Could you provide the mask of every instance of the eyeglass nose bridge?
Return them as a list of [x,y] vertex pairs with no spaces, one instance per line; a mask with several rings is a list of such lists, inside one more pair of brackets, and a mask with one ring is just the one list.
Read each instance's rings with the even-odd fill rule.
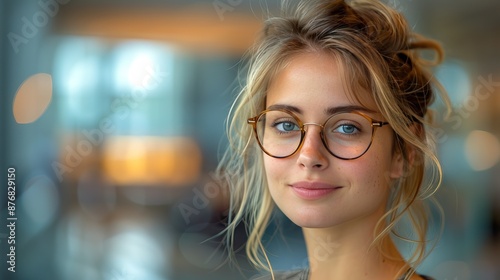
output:
[[320,132],[319,130],[320,138],[322,143],[329,153],[331,153],[329,149],[328,145],[324,136],[324,127],[326,127],[322,124],[310,122],[306,123],[303,123],[301,128],[303,132],[302,134],[301,141],[296,151],[299,151],[302,147],[305,141],[306,134],[307,130],[304,128],[308,125],[314,125],[320,127]]
[[307,131],[305,129],[306,125],[315,125],[320,127],[322,131],[324,129],[324,125],[318,123],[308,122],[310,123],[306,123],[302,124],[303,129],[305,130],[303,131]]
[[[319,131],[320,137],[323,143],[328,150],[328,147],[325,141],[324,136],[324,132],[323,134],[324,128],[325,126],[321,124],[317,123],[309,122],[307,123],[302,124],[303,136],[301,142],[305,141],[304,140],[305,136],[305,133],[308,131],[304,128],[308,125],[314,125],[320,127],[320,133]],[[302,143],[301,144],[300,146],[302,146]]]

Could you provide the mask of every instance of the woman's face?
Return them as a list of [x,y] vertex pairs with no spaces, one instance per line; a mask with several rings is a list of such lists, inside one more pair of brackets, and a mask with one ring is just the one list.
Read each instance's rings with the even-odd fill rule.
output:
[[[320,126],[308,125],[304,142],[300,150],[290,157],[279,159],[264,154],[264,164],[270,193],[277,206],[295,223],[301,227],[322,228],[340,225],[352,222],[377,221],[384,214],[390,186],[392,180],[401,176],[403,170],[401,156],[392,152],[393,142],[392,130],[389,125],[377,128],[370,148],[362,157],[352,160],[341,160],[331,155],[323,144],[320,135]],[[322,53],[312,52],[295,55],[283,70],[272,80],[267,94],[266,107],[281,105],[295,107],[297,116],[305,123],[316,123],[323,124],[329,116],[328,111],[343,106],[361,106],[367,109],[365,113],[375,120],[385,121],[377,109],[368,92],[357,93],[363,97],[363,105],[356,103],[347,91],[342,81],[343,69],[332,56]]]

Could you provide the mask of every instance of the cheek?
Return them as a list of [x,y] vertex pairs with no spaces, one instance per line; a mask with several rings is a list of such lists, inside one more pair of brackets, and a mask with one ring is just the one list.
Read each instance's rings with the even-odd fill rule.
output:
[[346,162],[345,167],[349,170],[345,170],[345,172],[350,174],[351,183],[356,185],[365,186],[365,191],[378,191],[382,188],[387,190],[391,184],[390,173],[391,175],[392,155],[390,151],[388,152],[385,147],[373,146],[367,153],[360,158],[351,162]]
[[366,173],[370,172],[373,179],[377,181],[377,185],[391,186],[392,182],[392,175],[394,171],[395,161],[396,161],[392,150],[393,145],[393,141],[392,130],[386,131],[379,131],[379,138],[374,139],[372,146],[367,153],[366,160],[366,164],[371,171],[367,170]]
[[280,160],[270,157],[266,155],[263,155],[264,167],[267,180],[269,187],[271,187],[279,181],[278,177],[279,178],[284,169],[280,164]]

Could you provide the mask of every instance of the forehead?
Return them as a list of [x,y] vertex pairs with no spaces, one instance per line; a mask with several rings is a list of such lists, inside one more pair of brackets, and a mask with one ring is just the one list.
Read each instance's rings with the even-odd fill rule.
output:
[[289,58],[271,79],[267,92],[266,101],[266,108],[276,103],[283,103],[299,107],[302,106],[309,106],[319,109],[326,106],[330,107],[356,105],[364,107],[373,111],[378,111],[373,98],[370,93],[359,84],[352,67],[343,62],[338,56],[324,52],[310,51],[296,54]]

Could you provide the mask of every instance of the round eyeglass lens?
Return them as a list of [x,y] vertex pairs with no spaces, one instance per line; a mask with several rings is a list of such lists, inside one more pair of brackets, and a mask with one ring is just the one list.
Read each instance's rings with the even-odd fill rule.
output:
[[370,145],[372,140],[373,128],[371,120],[359,114],[353,113],[339,113],[330,117],[325,124],[323,131],[325,144],[332,154],[338,157],[348,159],[357,158],[366,152]]
[[260,116],[256,123],[257,136],[260,143],[265,152],[276,157],[285,157],[294,153],[300,145],[302,136],[301,135],[300,121],[293,116],[286,112],[280,111],[268,111]]

